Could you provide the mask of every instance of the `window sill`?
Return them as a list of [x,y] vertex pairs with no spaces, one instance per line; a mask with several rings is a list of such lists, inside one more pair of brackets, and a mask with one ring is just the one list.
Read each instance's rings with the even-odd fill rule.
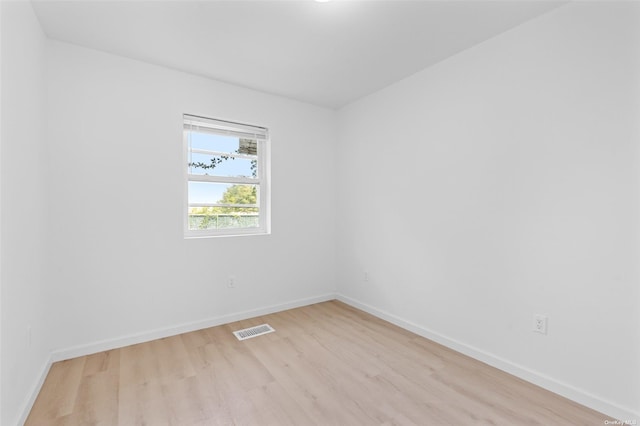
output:
[[184,239],[199,239],[208,238],[231,237],[263,236],[272,234],[271,232],[262,230],[260,231],[253,230],[249,231],[229,230],[229,232],[217,232],[195,231],[186,231],[184,235]]

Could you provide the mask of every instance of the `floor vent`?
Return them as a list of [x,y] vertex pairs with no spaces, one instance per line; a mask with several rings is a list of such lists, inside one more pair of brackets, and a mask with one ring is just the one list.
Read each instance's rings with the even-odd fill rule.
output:
[[237,331],[232,332],[237,338],[239,340],[244,340],[255,337],[265,334],[270,333],[276,331],[272,327],[267,324],[256,326],[244,329]]

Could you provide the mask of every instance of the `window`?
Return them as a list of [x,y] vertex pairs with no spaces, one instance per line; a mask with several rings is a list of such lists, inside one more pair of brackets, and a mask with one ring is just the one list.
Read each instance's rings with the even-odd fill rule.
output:
[[186,176],[185,237],[231,235],[264,234],[269,233],[269,193],[268,170],[268,129],[260,127],[194,116],[184,114],[184,141],[186,156]]

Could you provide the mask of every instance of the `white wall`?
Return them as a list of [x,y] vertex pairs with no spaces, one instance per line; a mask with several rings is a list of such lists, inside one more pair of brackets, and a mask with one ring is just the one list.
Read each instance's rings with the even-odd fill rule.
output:
[[[50,41],[47,112],[49,125],[51,218],[51,276],[56,284],[49,301],[58,309],[53,320],[57,331],[56,346],[61,349],[148,331],[334,293],[335,289],[335,243],[334,181],[335,112],[107,54]],[[272,236],[195,239],[183,239],[183,176],[182,113],[190,113],[269,127],[272,147]],[[236,275],[236,289],[227,288],[228,274]]]
[[[2,213],[0,228],[2,250],[0,260],[1,304],[1,382],[2,392],[0,425],[15,424],[42,372],[50,354],[48,308],[45,292],[49,282],[43,274],[45,262],[47,219],[47,206],[46,179],[47,171],[44,114],[46,85],[45,76],[45,39],[29,2],[0,2],[1,16],[2,97],[1,118],[1,197]],[[30,346],[27,334],[28,325],[32,328]]]
[[[640,4],[578,3],[562,7],[395,84],[339,111],[338,291],[351,302],[404,323],[426,334],[613,414],[640,413],[640,332],[638,274],[639,188]],[[548,314],[548,336],[532,333],[532,314]],[[370,280],[363,283],[363,271],[368,271]]]

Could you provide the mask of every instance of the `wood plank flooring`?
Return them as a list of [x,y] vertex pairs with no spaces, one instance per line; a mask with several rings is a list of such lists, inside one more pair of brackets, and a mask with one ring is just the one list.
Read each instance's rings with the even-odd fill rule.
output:
[[[52,367],[29,416],[26,425],[396,425],[602,425],[608,417],[336,301],[332,301],[55,363]],[[268,322],[277,332],[238,342],[232,331]]]

